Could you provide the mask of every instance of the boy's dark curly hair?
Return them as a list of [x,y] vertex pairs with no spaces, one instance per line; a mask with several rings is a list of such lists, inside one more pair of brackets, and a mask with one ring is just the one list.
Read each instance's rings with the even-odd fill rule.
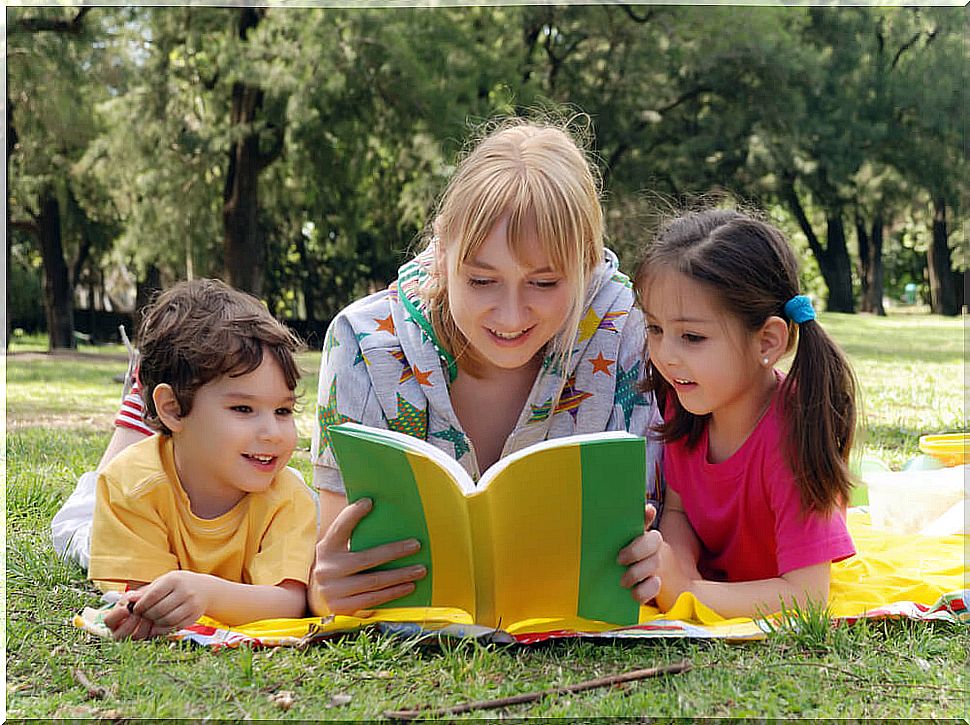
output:
[[183,416],[190,414],[195,394],[201,386],[223,375],[238,376],[254,371],[262,362],[264,349],[270,352],[279,364],[289,389],[294,391],[301,375],[294,355],[304,347],[298,337],[273,317],[259,300],[216,279],[198,279],[179,283],[158,295],[145,310],[137,337],[141,358],[138,376],[145,404],[144,418],[147,424],[166,435],[172,433],[159,419],[153,400],[154,387],[162,383],[171,384]]

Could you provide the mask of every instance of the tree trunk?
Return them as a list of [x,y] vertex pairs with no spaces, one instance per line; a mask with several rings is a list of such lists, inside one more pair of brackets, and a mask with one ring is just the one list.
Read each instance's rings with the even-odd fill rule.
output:
[[927,256],[931,298],[931,311],[937,314],[955,316],[960,314],[961,307],[957,281],[960,276],[953,273],[949,246],[946,202],[942,199],[935,199],[934,204],[934,213],[931,244]]
[[856,224],[858,237],[862,287],[861,310],[881,316],[887,315],[883,304],[884,282],[884,268],[882,258],[884,224],[881,214],[877,213],[873,219],[871,233],[866,231],[864,220],[858,218]]
[[861,287],[860,306],[860,312],[872,312],[870,292],[871,275],[870,270],[870,245],[869,236],[864,220],[861,215],[857,213],[855,223],[859,260],[859,274]]
[[43,263],[44,280],[43,284],[45,312],[50,349],[73,349],[77,346],[74,339],[73,308],[73,290],[70,284],[68,267],[64,259],[61,231],[60,210],[58,201],[52,190],[48,189],[42,198],[40,213],[36,218],[38,230],[38,237]]
[[853,313],[854,309],[851,279],[851,267],[846,244],[844,227],[840,212],[829,213],[827,220],[827,246],[823,248],[800,201],[794,182],[794,176],[790,175],[785,178],[780,191],[782,198],[791,210],[807,240],[828,289],[827,311]]
[[841,213],[834,213],[827,217],[827,243],[825,254],[826,262],[824,268],[819,260],[829,293],[826,308],[830,312],[855,313],[855,308],[852,287],[851,264],[847,248],[845,230]]
[[[259,296],[263,286],[266,254],[264,241],[257,224],[259,208],[258,177],[260,172],[271,159],[261,154],[258,133],[253,126],[263,108],[263,93],[260,88],[236,81],[232,88],[230,124],[237,134],[229,149],[229,162],[224,191],[223,219],[224,223],[224,257],[228,283],[232,286]],[[249,31],[257,26],[266,9],[240,8],[238,33],[240,40],[245,41]]]
[[149,264],[146,269],[144,279],[137,280],[136,285],[136,292],[135,309],[132,317],[134,326],[137,329],[128,331],[129,337],[133,339],[141,321],[143,309],[153,300],[156,293],[160,291],[162,286],[161,279],[161,274],[159,268],[153,264]]

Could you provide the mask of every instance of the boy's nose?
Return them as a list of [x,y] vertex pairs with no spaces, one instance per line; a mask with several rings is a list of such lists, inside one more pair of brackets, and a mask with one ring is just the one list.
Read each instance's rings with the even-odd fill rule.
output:
[[270,440],[274,441],[282,437],[282,426],[276,419],[275,415],[267,417],[264,417],[260,427],[260,436],[265,440]]

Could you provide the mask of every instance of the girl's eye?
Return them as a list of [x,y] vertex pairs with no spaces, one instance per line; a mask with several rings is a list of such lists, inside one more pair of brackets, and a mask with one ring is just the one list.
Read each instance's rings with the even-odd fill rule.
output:
[[662,330],[660,326],[650,324],[652,325],[647,325],[647,334],[650,336],[659,336],[662,334]]
[[693,334],[689,333],[684,333],[683,338],[686,342],[692,344],[696,344],[704,341],[706,338],[700,335]]
[[231,410],[241,413],[248,413],[252,412],[252,408],[247,405],[236,405],[231,407]]

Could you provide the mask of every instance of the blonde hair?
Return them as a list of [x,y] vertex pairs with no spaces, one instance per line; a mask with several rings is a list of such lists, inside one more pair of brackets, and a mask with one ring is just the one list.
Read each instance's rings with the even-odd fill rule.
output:
[[[477,252],[496,223],[508,215],[508,237],[511,249],[517,254],[522,238],[534,228],[540,244],[554,269],[565,277],[578,292],[560,330],[577,330],[591,273],[603,259],[603,223],[599,175],[584,150],[567,129],[569,124],[542,123],[515,118],[501,121],[464,155],[441,197],[427,241],[437,259],[432,280],[422,292],[429,306],[430,321],[441,345],[473,376],[481,370],[481,361],[455,323],[448,302],[446,275],[441,274],[445,251],[458,244],[454,270]],[[574,336],[560,334],[555,337],[552,352],[562,370],[567,367]]]

